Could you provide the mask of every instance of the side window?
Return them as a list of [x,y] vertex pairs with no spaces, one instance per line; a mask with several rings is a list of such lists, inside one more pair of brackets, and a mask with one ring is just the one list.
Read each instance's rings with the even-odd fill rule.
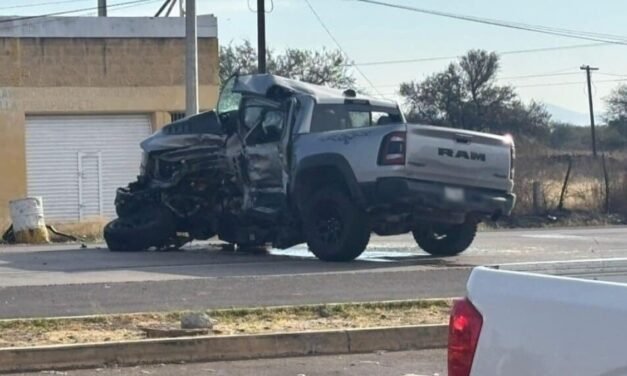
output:
[[370,118],[370,112],[364,111],[349,111],[349,115],[351,123],[351,128],[357,128],[368,127],[371,125]]
[[283,131],[285,119],[285,112],[278,110],[269,110],[265,115],[261,125],[264,135],[264,139],[265,143],[274,142],[278,142],[280,139]]
[[246,106],[244,110],[244,118],[243,125],[245,129],[245,132],[249,131],[253,128],[260,123],[263,114],[265,109],[261,106],[257,105],[258,106]]
[[402,122],[402,117],[397,109],[358,104],[317,104],[314,110],[310,131],[313,133],[347,129],[352,129],[384,125]]
[[285,117],[285,113],[280,107],[279,103],[270,102],[263,100],[253,99],[244,102],[242,118],[242,135],[245,139],[246,145],[252,145],[270,143],[279,141],[284,127]]
[[395,123],[401,123],[404,121],[402,116],[399,111],[386,111],[376,110],[372,112],[372,124],[376,126],[385,125]]
[[317,105],[314,111],[311,126],[311,132],[322,132],[345,129],[348,126],[345,111],[343,111],[342,106],[330,105]]
[[384,125],[392,123],[394,121],[389,113],[386,112],[374,111],[372,113],[372,124],[375,125]]

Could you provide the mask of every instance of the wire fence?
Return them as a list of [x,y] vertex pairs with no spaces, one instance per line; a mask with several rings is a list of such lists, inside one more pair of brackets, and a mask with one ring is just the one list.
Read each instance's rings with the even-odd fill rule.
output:
[[604,155],[597,158],[584,155],[564,154],[560,155],[520,157],[516,163],[515,190],[518,200],[514,214],[541,214],[553,211],[567,210],[574,211],[586,211],[598,213],[615,213],[627,215],[627,156],[616,156]]

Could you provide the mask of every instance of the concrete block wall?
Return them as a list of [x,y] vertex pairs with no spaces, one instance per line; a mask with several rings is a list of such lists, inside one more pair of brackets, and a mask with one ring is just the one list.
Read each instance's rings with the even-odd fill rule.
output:
[[[0,35],[0,224],[8,219],[8,200],[23,197],[27,194],[25,136],[26,115],[45,114],[76,114],[143,113],[151,115],[153,129],[158,129],[169,122],[169,113],[185,110],[184,73],[185,40],[180,37],[114,37],[110,38],[84,37],[20,37]],[[218,41],[216,37],[201,37],[198,42],[199,54],[199,100],[201,108],[213,108],[216,104],[219,87]]]

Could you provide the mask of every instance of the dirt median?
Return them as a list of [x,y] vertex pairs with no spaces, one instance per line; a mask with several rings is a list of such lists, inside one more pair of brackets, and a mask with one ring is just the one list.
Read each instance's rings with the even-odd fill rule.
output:
[[[411,325],[440,324],[447,323],[451,300],[423,300],[419,301],[385,302],[352,304],[338,304],[219,310],[206,311],[216,322],[213,328],[214,335],[252,334],[290,332],[314,330],[360,328],[385,327]],[[0,348],[62,344],[105,342],[142,339],[146,338],[144,327],[166,327],[179,328],[181,316],[187,312],[175,312],[148,313],[109,315],[67,318],[0,320]]]

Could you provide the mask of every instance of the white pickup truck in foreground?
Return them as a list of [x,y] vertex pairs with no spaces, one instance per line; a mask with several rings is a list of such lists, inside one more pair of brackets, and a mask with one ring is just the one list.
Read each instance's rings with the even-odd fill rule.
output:
[[456,302],[451,314],[449,333],[448,364],[450,376],[627,376],[627,259],[599,259],[595,260],[508,265],[492,267],[479,267],[474,269],[467,284],[467,298]]

